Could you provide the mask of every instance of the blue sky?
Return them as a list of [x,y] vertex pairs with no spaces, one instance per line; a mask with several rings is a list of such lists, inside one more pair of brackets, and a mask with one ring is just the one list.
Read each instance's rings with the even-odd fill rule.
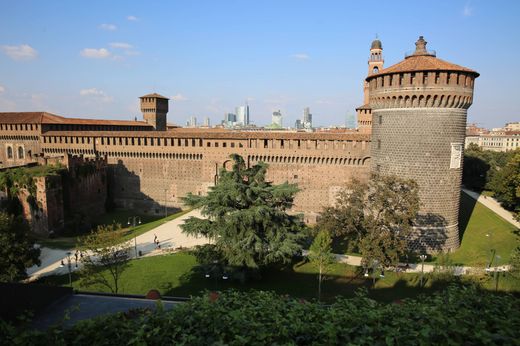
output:
[[344,124],[346,116],[355,114],[355,107],[362,103],[362,83],[367,71],[367,59],[371,42],[377,33],[383,44],[386,67],[402,60],[405,52],[412,50],[418,36],[423,35],[439,58],[477,70],[482,75],[477,80],[473,107],[469,108],[468,121],[487,127],[501,127],[505,122],[520,121],[520,80],[516,68],[520,55],[519,1],[272,1],[13,1],[0,0],[0,111],[47,111],[66,116],[119,119],[141,118],[137,97],[150,92],[157,92],[171,98],[168,121],[182,125],[192,114],[201,120],[208,115],[214,124],[223,118],[223,114],[246,102],[250,105],[252,121],[259,125],[270,123],[272,111],[281,109],[285,125],[293,125],[306,106],[310,107],[316,125]]

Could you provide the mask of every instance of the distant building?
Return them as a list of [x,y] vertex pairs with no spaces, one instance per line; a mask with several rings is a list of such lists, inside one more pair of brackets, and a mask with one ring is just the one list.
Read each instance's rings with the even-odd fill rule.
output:
[[204,127],[208,127],[212,126],[210,124],[210,119],[209,117],[205,117],[204,120]]
[[[520,147],[520,123],[508,123],[502,128],[495,128],[491,131],[484,128],[477,127],[476,124],[469,124],[466,128],[465,148],[468,148],[472,144],[477,145],[484,150],[499,151],[504,152],[514,150]],[[519,130],[513,130],[517,128]]]
[[242,106],[236,107],[236,123],[239,125],[245,126],[249,125],[249,105],[244,105],[246,106]]
[[513,122],[511,123],[506,123],[506,124],[504,128],[507,131],[520,131],[520,122]]
[[188,120],[186,124],[187,124],[187,127],[196,127],[197,125],[197,120],[196,116],[191,116],[189,120]]
[[232,113],[225,113],[224,118],[223,125],[227,127],[232,127],[236,124],[237,120],[237,118],[236,114]]
[[302,129],[303,127],[301,119],[297,119],[295,123],[295,128],[298,129]]
[[310,112],[310,111],[309,107],[305,107],[307,108],[304,108],[303,121],[303,127],[306,129],[312,129],[312,115]]
[[273,112],[272,117],[272,125],[274,125],[276,127],[282,128],[283,126],[283,117],[280,111],[280,110]]

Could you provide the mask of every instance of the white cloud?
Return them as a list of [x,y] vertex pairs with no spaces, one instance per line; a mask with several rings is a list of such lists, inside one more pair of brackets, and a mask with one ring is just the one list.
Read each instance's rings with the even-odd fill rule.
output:
[[127,50],[126,49],[125,54],[129,56],[134,56],[142,54],[138,51],[134,50]]
[[24,44],[23,45],[15,46],[9,46],[7,45],[1,46],[2,51],[12,59],[15,60],[29,60],[33,59],[37,57],[38,53],[35,49],[28,45]]
[[132,21],[136,21],[140,20],[135,16],[131,15],[129,16],[127,16],[127,20]]
[[291,57],[297,60],[303,61],[305,60],[309,60],[310,58],[311,57],[307,54],[305,53],[295,53],[297,54],[292,54]]
[[172,100],[175,101],[179,102],[182,101],[186,101],[189,99],[183,95],[179,93],[180,94],[177,94],[171,97]]
[[464,17],[468,17],[473,15],[473,9],[470,5],[470,2],[467,2],[464,7],[462,13]]
[[5,92],[5,87],[4,87],[0,85],[0,93],[1,93]]
[[130,49],[134,47],[131,44],[122,42],[112,42],[114,43],[110,43],[110,45],[112,48],[121,49]]
[[80,95],[84,97],[88,97],[105,102],[111,102],[113,99],[113,97],[108,95],[103,91],[96,88],[90,88],[88,89],[84,89],[80,90]]
[[117,28],[117,26],[113,24],[108,24],[104,23],[104,24],[99,25],[99,28],[103,30],[111,31],[115,31]]
[[94,58],[98,59],[107,58],[111,56],[111,52],[104,48],[97,49],[93,48],[84,48],[80,53],[83,57],[90,58]]

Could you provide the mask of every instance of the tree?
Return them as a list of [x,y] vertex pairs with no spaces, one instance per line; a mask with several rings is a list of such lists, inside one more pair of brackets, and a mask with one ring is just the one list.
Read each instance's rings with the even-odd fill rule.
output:
[[120,280],[123,273],[128,267],[130,258],[130,245],[128,241],[123,241],[121,230],[121,226],[117,224],[110,225],[98,226],[97,230],[88,235],[81,240],[80,248],[84,251],[84,255],[81,260],[83,266],[81,270],[81,281],[82,285],[89,286],[100,284],[110,289],[112,293],[118,293]]
[[26,268],[40,264],[39,255],[40,257],[40,249],[35,247],[34,241],[29,236],[29,227],[21,216],[15,217],[4,212],[0,212],[0,282],[9,282],[21,280],[27,277]]
[[495,174],[489,184],[490,189],[494,192],[494,197],[501,203],[503,207],[512,211],[515,213],[517,219],[520,219],[520,150],[516,150],[506,165]]
[[318,227],[329,227],[333,234],[346,238],[353,248],[361,252],[364,266],[369,266],[376,263],[384,267],[397,264],[399,259],[407,250],[408,240],[412,230],[413,222],[417,215],[420,204],[418,194],[418,185],[412,180],[402,179],[395,176],[372,175],[368,183],[361,183],[353,180],[345,189],[340,192],[335,205],[325,209],[321,215]]
[[298,190],[296,185],[287,183],[276,185],[266,181],[267,164],[259,163],[247,169],[244,160],[238,155],[231,155],[234,162],[231,172],[221,168],[218,182],[209,192],[206,196],[197,196],[190,194],[183,199],[186,204],[193,207],[201,208],[201,212],[205,219],[191,217],[181,226],[184,233],[194,236],[206,236],[212,240],[214,249],[224,261],[224,265],[246,269],[256,269],[274,263],[287,263],[295,255],[301,251],[300,241],[305,227],[300,217],[296,215],[288,215],[287,210],[293,206],[294,197]]
[[319,231],[309,249],[308,257],[311,263],[319,270],[318,279],[318,300],[322,299],[321,298],[321,293],[322,275],[327,271],[329,267],[335,260],[331,247],[332,239],[329,234],[326,230]]

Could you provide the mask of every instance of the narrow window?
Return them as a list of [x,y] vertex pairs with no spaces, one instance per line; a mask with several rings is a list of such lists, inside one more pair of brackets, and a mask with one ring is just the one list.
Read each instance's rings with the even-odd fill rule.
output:
[[8,159],[13,159],[13,150],[11,146],[8,146],[7,149],[7,155]]
[[381,140],[378,139],[377,142],[377,149],[381,149]]
[[24,151],[23,147],[18,147],[18,157],[19,159],[23,159],[24,157]]
[[379,115],[378,117],[378,121],[379,125],[382,125],[382,115]]

